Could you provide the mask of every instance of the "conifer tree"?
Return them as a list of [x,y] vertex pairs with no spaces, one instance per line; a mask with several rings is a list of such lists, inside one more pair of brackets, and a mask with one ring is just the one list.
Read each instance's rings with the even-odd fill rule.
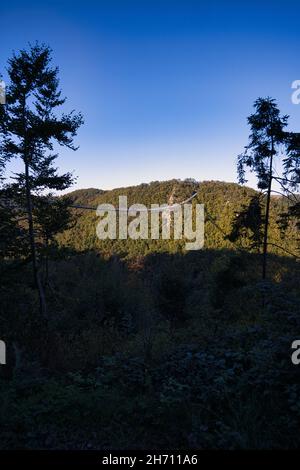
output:
[[57,109],[66,102],[59,89],[58,68],[52,66],[51,51],[48,46],[37,43],[27,49],[14,54],[8,62],[8,71],[9,82],[6,87],[6,104],[0,107],[0,160],[4,166],[13,158],[17,158],[23,162],[23,171],[16,174],[12,185],[6,185],[6,190],[11,192],[16,199],[19,206],[24,208],[27,221],[27,230],[33,269],[34,282],[39,294],[40,312],[46,317],[46,306],[44,292],[39,273],[39,263],[36,239],[36,233],[34,209],[34,199],[48,190],[64,190],[71,185],[73,178],[70,173],[59,175],[54,165],[57,154],[54,150],[56,144],[76,150],[73,141],[78,129],[83,122],[82,114],[73,112],[66,114],[57,114]]
[[298,193],[297,195],[300,183],[300,133],[291,133],[287,133],[287,153],[283,161],[283,178],[275,178],[280,184],[282,189],[289,201],[288,210],[280,215],[279,223],[284,232],[287,227],[289,220],[292,219],[296,220],[296,225],[299,230],[300,228],[300,198]]
[[67,197],[57,198],[59,197],[54,197],[50,194],[36,198],[34,202],[35,207],[34,212],[38,235],[39,235],[40,252],[45,262],[45,275],[46,283],[48,283],[48,261],[51,253],[55,252],[58,244],[55,237],[59,233],[70,228],[74,223],[73,217],[70,210],[72,203],[71,199]]
[[243,205],[240,212],[236,216],[234,221],[233,221],[231,233],[226,237],[233,243],[237,241],[238,239],[245,238],[247,244],[250,242],[250,249],[260,252],[261,247],[263,238],[262,227],[264,220],[262,215],[262,211],[261,198],[259,194],[256,194],[250,198],[249,204]]
[[287,126],[288,116],[281,116],[275,100],[270,98],[260,98],[255,101],[254,105],[255,111],[248,119],[251,130],[248,143],[243,154],[239,155],[238,160],[238,175],[240,183],[244,183],[247,181],[245,177],[246,168],[255,173],[258,180],[258,188],[262,190],[266,191],[266,208],[264,222],[263,251],[263,261],[262,278],[266,278],[267,257],[268,243],[268,233],[270,213],[270,205],[272,188],[272,184],[274,177],[274,162],[277,155],[278,157],[282,146],[287,146],[287,134],[284,129]]

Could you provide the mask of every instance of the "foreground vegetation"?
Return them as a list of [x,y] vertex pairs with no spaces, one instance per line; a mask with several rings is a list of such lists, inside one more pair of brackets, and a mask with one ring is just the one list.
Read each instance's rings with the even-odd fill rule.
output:
[[129,265],[117,258],[105,260],[93,252],[78,254],[68,253],[67,258],[50,262],[47,301],[51,316],[47,323],[39,317],[36,295],[26,267],[16,273],[9,264],[1,265],[1,278],[8,280],[1,285],[1,322],[7,345],[15,344],[16,350],[7,367],[1,369],[1,448],[155,448],[267,448],[299,446],[298,424],[300,391],[297,367],[291,363],[291,344],[300,329],[299,311],[300,303],[298,264],[291,259],[274,256],[270,259],[273,275],[269,281],[261,282],[259,273],[260,255],[240,254],[227,250],[205,250],[191,254],[153,254],[145,257],[138,267]]

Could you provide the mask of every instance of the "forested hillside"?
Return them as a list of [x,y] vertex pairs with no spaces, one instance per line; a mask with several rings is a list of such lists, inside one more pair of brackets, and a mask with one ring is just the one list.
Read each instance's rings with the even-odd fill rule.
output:
[[[257,192],[253,189],[236,184],[216,181],[206,181],[199,183],[193,180],[171,180],[163,182],[153,182],[132,187],[119,188],[109,191],[103,191],[95,189],[78,190],[68,194],[72,204],[85,207],[85,209],[76,208],[72,210],[74,220],[71,228],[58,235],[59,244],[81,251],[95,249],[105,255],[117,254],[122,257],[129,258],[146,255],[153,252],[184,252],[184,240],[129,240],[99,240],[96,234],[96,226],[99,219],[96,214],[96,209],[99,204],[112,203],[117,209],[119,202],[119,196],[128,196],[128,206],[137,203],[143,204],[148,208],[153,204],[168,204],[170,195],[174,196],[174,203],[183,202],[196,191],[197,195],[193,200],[193,204],[205,204],[205,243],[204,248],[211,249],[225,248],[230,249],[249,248],[250,242],[247,233],[234,242],[227,238],[231,233],[233,224],[243,207],[248,206],[251,199]],[[297,254],[297,229],[295,223],[290,223],[283,234],[280,228],[279,220],[281,214],[286,211],[288,201],[283,197],[273,196],[271,206],[270,231],[270,251],[282,255],[285,251]]]

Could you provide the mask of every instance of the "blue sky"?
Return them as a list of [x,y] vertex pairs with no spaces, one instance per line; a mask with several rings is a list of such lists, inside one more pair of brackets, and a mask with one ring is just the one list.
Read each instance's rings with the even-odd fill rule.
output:
[[[106,189],[156,180],[191,177],[199,180],[216,179],[236,182],[236,156],[247,142],[248,134],[246,119],[251,112],[254,100],[260,96],[271,96],[277,99],[282,112],[291,115],[290,128],[299,131],[300,107],[291,103],[291,83],[300,78],[300,3],[295,1],[224,1],[204,2],[193,0],[162,0],[50,1],[14,1],[1,4],[0,48],[0,70],[3,74],[6,61],[13,49],[17,50],[36,40],[49,44],[53,50],[54,64],[59,65],[62,90],[68,98],[65,108],[66,112],[74,108],[83,112],[86,121],[77,138],[80,149],[75,153],[63,149],[57,163],[62,170],[73,170],[78,179],[74,188],[95,187]],[[14,162],[12,169],[18,168]]]

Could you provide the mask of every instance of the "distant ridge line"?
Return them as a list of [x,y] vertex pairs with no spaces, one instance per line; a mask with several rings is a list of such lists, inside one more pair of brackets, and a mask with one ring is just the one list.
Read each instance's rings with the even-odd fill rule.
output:
[[[140,213],[141,212],[151,212],[169,210],[174,209],[179,206],[181,206],[189,202],[193,199],[198,195],[198,192],[194,192],[189,198],[179,203],[174,203],[176,204],[162,206],[158,208],[151,208],[141,209]],[[68,206],[68,207],[87,210],[97,210],[97,207],[89,206],[85,206],[74,204],[73,206],[73,204]],[[112,209],[115,211],[120,212],[128,212],[129,210],[130,209],[121,208]],[[107,209],[108,211],[111,209]],[[107,203],[102,203],[105,204]]]

